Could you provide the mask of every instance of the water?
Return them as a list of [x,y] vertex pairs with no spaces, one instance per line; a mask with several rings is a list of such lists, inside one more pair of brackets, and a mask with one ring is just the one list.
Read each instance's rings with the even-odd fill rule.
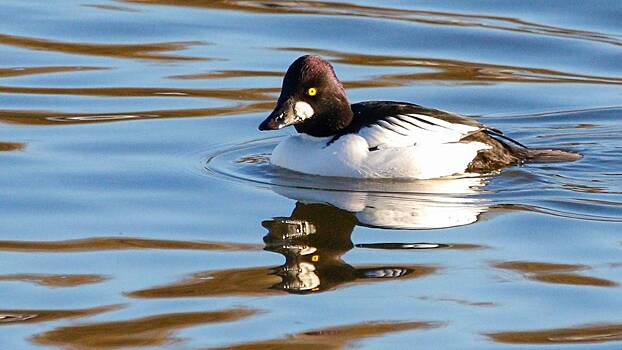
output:
[[[377,1],[342,2],[330,1],[65,1],[3,1],[0,7],[0,295],[0,340],[6,349],[150,349],[385,348],[498,349],[502,348],[615,349],[622,347],[622,236],[622,168],[619,161],[622,150],[622,60],[622,5],[612,1],[482,2],[474,3]],[[273,146],[291,130],[261,134],[256,128],[273,106],[282,75],[291,61],[303,53],[318,53],[333,63],[352,100],[385,99],[409,101],[470,115],[534,147],[559,147],[582,153],[584,158],[574,163],[530,164],[484,178],[420,181],[349,181],[302,176],[273,168],[264,161]]]

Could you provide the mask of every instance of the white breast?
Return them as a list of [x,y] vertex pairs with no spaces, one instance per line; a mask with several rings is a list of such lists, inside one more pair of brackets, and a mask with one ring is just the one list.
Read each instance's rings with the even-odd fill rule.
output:
[[[375,134],[367,132],[344,135],[328,146],[331,137],[318,138],[300,134],[289,137],[276,146],[271,155],[271,161],[274,165],[298,172],[315,175],[360,178],[401,178],[428,179],[464,173],[469,164],[475,157],[478,151],[490,147],[482,143],[476,142],[463,143],[431,138],[415,144],[398,141],[377,143],[378,139],[386,141],[390,139],[385,135],[380,134],[381,130],[377,130]],[[377,150],[369,151],[370,147],[377,147]]]
[[276,146],[272,153],[270,160],[275,165],[298,172],[317,175],[360,178],[367,177],[361,168],[368,157],[367,141],[358,135],[348,135],[327,146],[331,137],[320,138],[299,134],[287,138]]

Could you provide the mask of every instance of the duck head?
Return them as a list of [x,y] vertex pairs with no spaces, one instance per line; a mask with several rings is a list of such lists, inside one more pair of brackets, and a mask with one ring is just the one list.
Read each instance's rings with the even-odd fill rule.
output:
[[282,89],[275,108],[272,112],[259,126],[259,130],[277,130],[293,124],[298,132],[318,137],[331,136],[335,134],[340,130],[348,126],[352,119],[352,111],[342,84],[337,78],[331,65],[320,57],[312,55],[308,55],[297,58],[290,66],[283,80]]

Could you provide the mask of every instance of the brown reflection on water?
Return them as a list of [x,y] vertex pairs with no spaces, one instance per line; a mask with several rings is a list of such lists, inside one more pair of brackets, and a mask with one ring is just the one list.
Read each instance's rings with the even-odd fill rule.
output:
[[475,307],[486,307],[484,308],[496,307],[499,305],[495,302],[483,301],[473,301],[462,299],[442,297],[432,296],[425,296],[423,297],[419,297],[420,300],[429,300],[437,302],[441,302],[446,303],[446,302],[453,303],[466,306]]
[[193,274],[190,278],[168,285],[129,292],[126,295],[130,297],[141,298],[174,298],[197,297],[228,296],[260,296],[274,294],[278,294],[277,290],[270,288],[281,281],[280,277],[270,274],[271,267],[253,267],[255,268],[237,269],[232,269],[217,271],[200,272]]
[[133,8],[128,7],[111,5],[105,4],[84,4],[80,6],[87,7],[98,9],[115,11],[128,12],[142,12],[138,10]]
[[[435,272],[437,268],[433,266],[419,265],[390,266],[386,265],[351,265],[342,260],[342,256],[354,247],[351,237],[352,231],[358,221],[352,213],[324,204],[306,204],[299,202],[289,217],[278,217],[261,223],[270,232],[264,237],[265,249],[283,255],[286,261],[283,265],[275,267],[258,267],[200,272],[193,274],[190,278],[171,284],[126,293],[129,297],[146,298],[164,298],[226,296],[249,296],[268,295],[280,292],[303,294],[321,292],[355,284],[386,281],[396,279],[411,279],[426,276]],[[397,249],[394,243],[390,249]]]
[[103,88],[88,88],[84,87],[74,88],[30,87],[0,86],[0,93],[15,94],[35,94],[58,95],[86,96],[107,97],[194,97],[211,98],[235,101],[271,101],[275,98],[270,94],[280,91],[276,88],[259,88],[237,89],[193,89],[171,88],[141,88],[125,87]]
[[279,1],[267,0],[259,1],[237,0],[119,0],[130,3],[165,5],[175,6],[198,7],[211,9],[247,12],[262,14],[294,14],[359,17],[410,22],[415,23],[459,27],[475,27],[487,29],[548,36],[569,38],[606,43],[614,45],[622,45],[622,41],[617,37],[602,33],[540,24],[511,17],[450,12],[432,11],[359,5],[351,3],[339,2],[283,0]]
[[26,144],[21,143],[9,142],[0,142],[0,152],[11,151],[16,151],[24,149],[25,145]]
[[87,274],[49,275],[51,274],[13,274],[9,275],[0,275],[0,281],[15,281],[32,282],[43,286],[52,287],[72,287],[80,285],[98,283],[108,279],[108,277],[99,275]]
[[219,116],[250,113],[267,111],[274,107],[274,102],[260,102],[258,103],[239,104],[234,106],[192,109],[160,110],[140,111],[120,113],[68,113],[47,111],[9,110],[0,110],[0,121],[16,124],[41,125],[74,124],[108,122],[130,120],[138,120],[172,118],[203,117]]
[[597,343],[615,341],[622,341],[622,324],[592,324],[575,327],[540,330],[526,331],[514,331],[491,333],[485,334],[491,339],[496,342],[514,344],[569,344],[592,343]]
[[0,310],[0,326],[5,325],[10,325],[18,322],[21,323],[35,323],[68,318],[81,318],[115,310],[121,308],[121,305],[109,305],[85,309],[63,310],[12,310],[8,309]]
[[284,74],[284,72],[276,71],[268,71],[246,70],[224,70],[222,71],[217,71],[211,72],[181,75],[169,76],[168,79],[189,80],[197,80],[220,79],[236,78],[257,77],[282,77]]
[[240,320],[256,314],[254,310],[236,308],[220,311],[178,313],[164,314],[129,320],[102,322],[63,327],[58,328],[36,335],[32,339],[35,344],[62,347],[68,349],[109,349],[152,346],[172,344],[181,340],[172,336],[173,332],[190,327],[209,324],[218,324]]
[[80,66],[41,66],[39,67],[20,67],[4,68],[0,68],[0,78],[30,75],[39,74],[44,74],[66,72],[86,71],[101,70],[108,69],[104,67]]
[[231,251],[237,251],[260,250],[262,246],[250,244],[219,242],[191,241],[183,241],[122,237],[95,237],[93,238],[57,241],[0,241],[0,251],[25,252],[36,252],[59,253],[113,250],[165,249],[170,250],[208,250]]
[[0,45],[5,45],[18,47],[27,49],[57,52],[80,55],[135,59],[154,60],[181,61],[198,60],[207,60],[205,58],[177,55],[169,55],[163,53],[167,52],[183,50],[192,45],[201,45],[206,43],[197,41],[177,42],[169,42],[138,44],[105,44],[85,43],[65,42],[33,37],[19,36],[0,33]]
[[364,339],[374,337],[379,337],[391,333],[414,330],[426,330],[441,327],[442,323],[430,322],[384,322],[369,322],[308,331],[286,336],[282,338],[245,343],[217,348],[212,349],[247,350],[268,350],[293,349],[304,350],[329,349],[331,350],[349,348],[355,347],[355,343]]
[[587,265],[563,264],[559,264],[539,262],[513,261],[509,262],[495,263],[494,267],[502,269],[510,270],[522,273],[525,277],[531,280],[547,283],[557,284],[590,286],[605,287],[614,287],[618,285],[616,282],[605,279],[587,276],[576,273],[577,271],[589,269]]
[[[582,184],[565,183],[560,185],[564,188],[569,189],[575,192],[592,193],[608,193],[609,188],[605,186],[594,186]],[[576,200],[580,202],[585,202],[600,205],[619,205],[622,203],[610,201],[597,200],[591,199],[577,198]],[[597,180],[592,180],[592,182],[599,183],[603,181]]]

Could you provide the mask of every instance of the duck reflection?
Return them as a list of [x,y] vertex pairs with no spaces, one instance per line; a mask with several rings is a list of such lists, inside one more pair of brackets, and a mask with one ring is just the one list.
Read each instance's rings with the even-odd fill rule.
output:
[[350,212],[324,204],[317,203],[306,204],[299,201],[289,217],[278,217],[261,223],[270,232],[264,237],[265,249],[284,255],[286,264],[273,269],[273,273],[281,278],[281,282],[271,287],[293,293],[307,293],[331,289],[345,283],[407,277],[419,277],[433,272],[435,268],[427,266],[353,266],[342,260],[342,256],[354,247],[351,237],[352,232],[358,221]]
[[351,190],[347,191],[329,191],[305,189],[273,185],[273,191],[297,200],[291,215],[284,217],[275,217],[260,223],[268,231],[263,238],[264,249],[284,256],[286,262],[279,266],[262,266],[197,272],[183,280],[166,285],[128,292],[127,296],[138,298],[174,298],[228,296],[253,296],[283,293],[305,294],[332,290],[354,284],[423,277],[435,272],[437,267],[428,265],[401,264],[393,265],[354,265],[343,260],[343,256],[352,249],[475,249],[484,247],[471,244],[434,243],[426,242],[412,243],[386,242],[362,243],[354,244],[351,238],[355,226],[368,226],[403,229],[414,229],[451,227],[475,222],[488,208],[487,202],[480,198],[469,197],[479,192],[485,180],[480,178],[429,180],[410,183],[409,192],[398,192],[394,186],[404,189],[404,184],[384,183],[385,192],[381,192],[377,186],[365,185],[369,189],[377,192]]
[[427,229],[444,228],[464,225],[476,222],[482,213],[487,212],[491,204],[486,200],[475,195],[481,193],[487,179],[480,177],[468,177],[464,178],[453,178],[397,182],[359,182],[356,187],[345,190],[322,190],[292,187],[288,186],[272,186],[273,191],[286,197],[305,203],[325,203],[348,212],[355,224],[374,227],[401,229]]
[[[355,247],[350,237],[356,225],[403,229],[425,229],[458,226],[474,222],[489,208],[483,200],[468,196],[478,192],[485,183],[484,178],[458,178],[454,179],[429,180],[397,184],[410,192],[328,191],[280,186],[274,186],[273,190],[283,196],[298,200],[290,217],[276,217],[261,224],[270,232],[264,237],[265,249],[284,255],[286,263],[272,271],[283,280],[271,287],[293,293],[307,293],[330,289],[345,283],[420,276],[433,272],[434,268],[423,266],[412,267],[404,266],[352,266],[341,259],[344,254]],[[433,243],[362,243],[355,246],[360,248],[391,249],[472,248],[472,245],[457,245]]]

